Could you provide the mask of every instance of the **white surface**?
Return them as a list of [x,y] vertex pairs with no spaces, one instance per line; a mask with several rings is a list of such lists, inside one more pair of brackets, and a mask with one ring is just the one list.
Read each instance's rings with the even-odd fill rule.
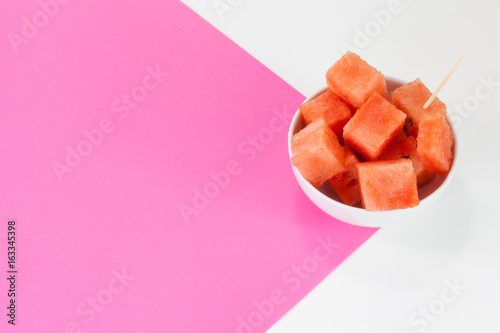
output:
[[[400,0],[401,13],[391,15],[391,22],[372,38],[369,44],[357,53],[384,74],[410,81],[419,76],[431,90],[435,89],[464,51],[469,53],[440,95],[457,123],[461,158],[454,180],[438,205],[422,215],[403,224],[380,230],[304,299],[270,329],[269,333],[322,332],[383,332],[406,333],[419,332],[500,332],[500,223],[497,213],[500,164],[500,130],[500,3],[496,0],[461,1]],[[223,21],[217,14],[212,0],[183,0],[193,9],[307,97],[324,85],[324,73],[342,53],[340,46],[343,42],[352,44],[357,29],[363,29],[374,22],[371,12],[387,9],[390,1],[264,0],[221,0],[232,5],[233,11],[225,12]],[[412,314],[430,306],[441,313],[426,320],[415,316],[416,323],[409,322]],[[482,86],[481,80],[490,78],[498,84],[491,93]],[[459,115],[456,105],[478,101],[479,105],[469,104],[469,110]],[[456,283],[467,288],[453,292],[447,284]]]

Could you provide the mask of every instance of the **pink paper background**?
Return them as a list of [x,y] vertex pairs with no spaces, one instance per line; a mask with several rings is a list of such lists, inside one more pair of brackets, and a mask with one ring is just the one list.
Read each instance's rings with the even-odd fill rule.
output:
[[[22,35],[23,16],[30,20],[42,10],[37,1],[1,2],[0,11],[0,55],[0,166],[0,264],[2,277],[6,272],[6,243],[7,221],[14,219],[17,224],[17,268],[16,327],[7,324],[7,281],[0,282],[1,332],[264,332],[357,248],[376,230],[350,226],[328,217],[308,201],[293,178],[287,154],[286,135],[289,120],[304,97],[178,1],[72,1],[52,9],[54,14],[16,53],[8,38],[10,32]],[[67,145],[74,149],[86,139],[82,131],[95,129],[106,119],[114,131],[104,134],[100,143],[59,181],[52,163],[65,163]],[[229,163],[238,163],[237,174],[229,176],[229,181],[187,224],[178,207],[192,204],[194,193],[213,181],[209,173],[225,169]],[[144,83],[150,67],[168,73],[124,119],[112,104]],[[320,246],[324,242],[336,243],[330,253]],[[115,277],[122,273],[129,277],[120,280]],[[253,149],[251,140],[260,140]]]

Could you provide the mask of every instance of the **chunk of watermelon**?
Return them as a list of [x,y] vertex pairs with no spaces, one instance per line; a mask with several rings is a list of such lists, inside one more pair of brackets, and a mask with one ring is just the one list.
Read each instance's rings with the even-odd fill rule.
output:
[[355,165],[360,189],[362,206],[367,210],[374,211],[408,208],[418,206],[419,202],[416,177],[414,173],[413,166],[411,160],[403,159],[385,161],[363,162]]
[[410,136],[405,139],[401,141],[395,140],[383,153],[380,158],[380,160],[390,160],[404,158],[408,158],[415,150],[417,146],[417,141],[414,136]]
[[418,78],[414,81],[406,84],[393,91],[392,96],[392,101],[395,106],[407,114],[406,122],[405,125],[408,135],[417,136],[420,122],[422,117],[426,114],[431,114],[438,113],[446,115],[446,105],[437,98],[433,101],[427,109],[422,108],[432,94],[426,86]]
[[326,91],[301,105],[299,108],[305,123],[308,124],[320,119],[324,119],[327,125],[331,127],[334,132],[339,136],[342,135],[342,130],[344,126],[351,117],[351,112],[347,104],[330,91],[326,89]]
[[344,157],[345,153],[343,148],[339,143],[335,134],[322,118],[308,125],[293,136],[291,149],[292,153],[291,162],[299,171],[303,177],[316,187],[320,186],[326,181],[344,170]]
[[377,160],[385,149],[394,141],[401,131],[405,122],[406,115],[385,99],[379,93],[374,93],[372,97],[360,108],[344,127],[344,142],[362,155],[368,160]]
[[404,132],[404,129],[400,131],[393,143],[393,144],[401,142],[407,139],[408,135],[407,137],[405,130]]
[[375,92],[389,99],[389,94],[387,89],[384,75],[371,66],[357,55],[351,52],[347,52],[327,71],[326,75],[327,83],[331,91],[341,98],[344,101],[356,109],[360,108]]
[[419,157],[418,156],[417,149],[410,154],[410,160],[411,160],[413,164],[414,172],[417,178],[417,185],[420,189],[420,187],[425,185],[434,179],[435,175],[434,173],[426,169],[423,163]]
[[328,180],[329,183],[345,204],[352,206],[360,202],[361,198],[360,193],[359,186],[356,173],[355,166],[359,161],[353,151],[346,146],[344,146],[345,152],[345,170],[341,173],[335,176]]
[[436,113],[432,114],[427,114],[421,118],[419,126],[419,132],[417,138],[417,153],[423,164],[426,169],[437,174],[447,174],[451,167],[453,157],[453,153],[452,149],[454,141],[454,137],[450,127],[444,115],[440,113]]

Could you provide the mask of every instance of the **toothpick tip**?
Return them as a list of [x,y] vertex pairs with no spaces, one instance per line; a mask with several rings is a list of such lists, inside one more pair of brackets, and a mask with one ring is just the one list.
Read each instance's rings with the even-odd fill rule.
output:
[[422,109],[427,109],[434,100],[443,87],[447,82],[452,75],[456,70],[463,59],[467,53],[467,51],[466,51],[457,62],[438,87],[424,105]]

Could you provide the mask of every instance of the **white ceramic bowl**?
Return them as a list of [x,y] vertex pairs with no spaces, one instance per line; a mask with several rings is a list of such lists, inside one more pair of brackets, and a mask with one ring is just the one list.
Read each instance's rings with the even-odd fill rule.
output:
[[[297,168],[292,165],[293,172],[300,186],[309,199],[322,210],[329,215],[341,221],[358,226],[373,227],[382,227],[397,224],[417,215],[437,202],[449,185],[456,171],[457,165],[457,139],[456,132],[453,128],[452,123],[448,120],[455,138],[453,149],[454,158],[450,172],[445,176],[436,176],[434,180],[419,189],[420,204],[412,208],[383,211],[368,211],[362,208],[354,207],[343,204],[339,197],[327,182],[318,188],[313,187],[300,173]],[[292,136],[305,126],[299,109],[295,115],[292,120],[288,134],[288,147],[290,159],[292,155],[291,150]],[[390,77],[386,77],[388,90],[392,92],[395,89],[405,84],[406,82]],[[305,101],[312,99],[328,88],[323,88],[315,94]]]

